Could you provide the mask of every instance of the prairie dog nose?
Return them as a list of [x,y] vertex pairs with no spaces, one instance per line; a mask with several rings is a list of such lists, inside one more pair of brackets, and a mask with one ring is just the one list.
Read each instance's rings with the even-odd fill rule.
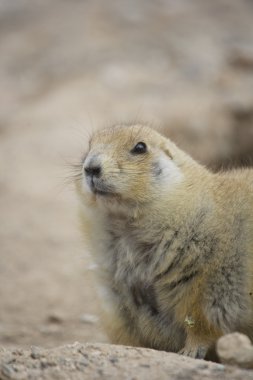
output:
[[96,166],[90,165],[89,165],[84,168],[86,176],[99,177],[101,173],[101,166],[97,165]]

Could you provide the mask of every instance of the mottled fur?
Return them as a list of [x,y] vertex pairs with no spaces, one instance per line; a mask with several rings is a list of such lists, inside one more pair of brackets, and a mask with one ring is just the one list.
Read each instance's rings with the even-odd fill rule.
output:
[[[102,193],[92,190],[84,177],[76,182],[81,201],[82,230],[86,235],[90,250],[97,264],[101,295],[105,310],[105,323],[112,342],[153,348],[181,353],[195,357],[202,357],[219,336],[235,330],[245,332],[253,339],[253,170],[232,171],[227,173],[213,174],[197,163],[167,139],[148,127],[136,125],[127,127],[121,126],[99,132],[92,137],[89,150],[83,163],[84,167],[98,165],[103,169],[94,186]],[[139,141],[145,142],[148,149],[145,154],[134,155],[130,152]]]

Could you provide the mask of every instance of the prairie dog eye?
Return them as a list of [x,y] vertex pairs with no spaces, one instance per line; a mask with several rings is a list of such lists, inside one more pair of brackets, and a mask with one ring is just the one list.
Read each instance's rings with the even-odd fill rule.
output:
[[131,151],[132,154],[143,154],[147,152],[147,147],[145,143],[143,142],[138,142]]

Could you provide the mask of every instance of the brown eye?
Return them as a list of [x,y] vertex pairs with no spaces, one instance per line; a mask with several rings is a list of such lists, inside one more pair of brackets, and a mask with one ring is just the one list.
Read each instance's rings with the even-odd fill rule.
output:
[[147,152],[147,147],[145,143],[143,142],[138,142],[135,146],[131,151],[132,154],[143,154]]

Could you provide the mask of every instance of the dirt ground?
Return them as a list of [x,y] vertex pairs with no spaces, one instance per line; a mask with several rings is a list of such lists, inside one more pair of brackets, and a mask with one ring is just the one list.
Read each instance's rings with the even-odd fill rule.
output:
[[92,277],[92,260],[87,252],[78,228],[77,203],[74,191],[68,180],[71,174],[69,163],[77,162],[86,145],[87,137],[92,130],[119,121],[144,120],[159,126],[197,159],[214,167],[251,164],[253,155],[253,3],[249,0],[138,0],[109,0],[105,1],[91,0],[0,0],[0,225],[0,345],[7,347],[28,347],[32,345],[50,347],[72,342],[107,342],[98,319],[99,307]]

